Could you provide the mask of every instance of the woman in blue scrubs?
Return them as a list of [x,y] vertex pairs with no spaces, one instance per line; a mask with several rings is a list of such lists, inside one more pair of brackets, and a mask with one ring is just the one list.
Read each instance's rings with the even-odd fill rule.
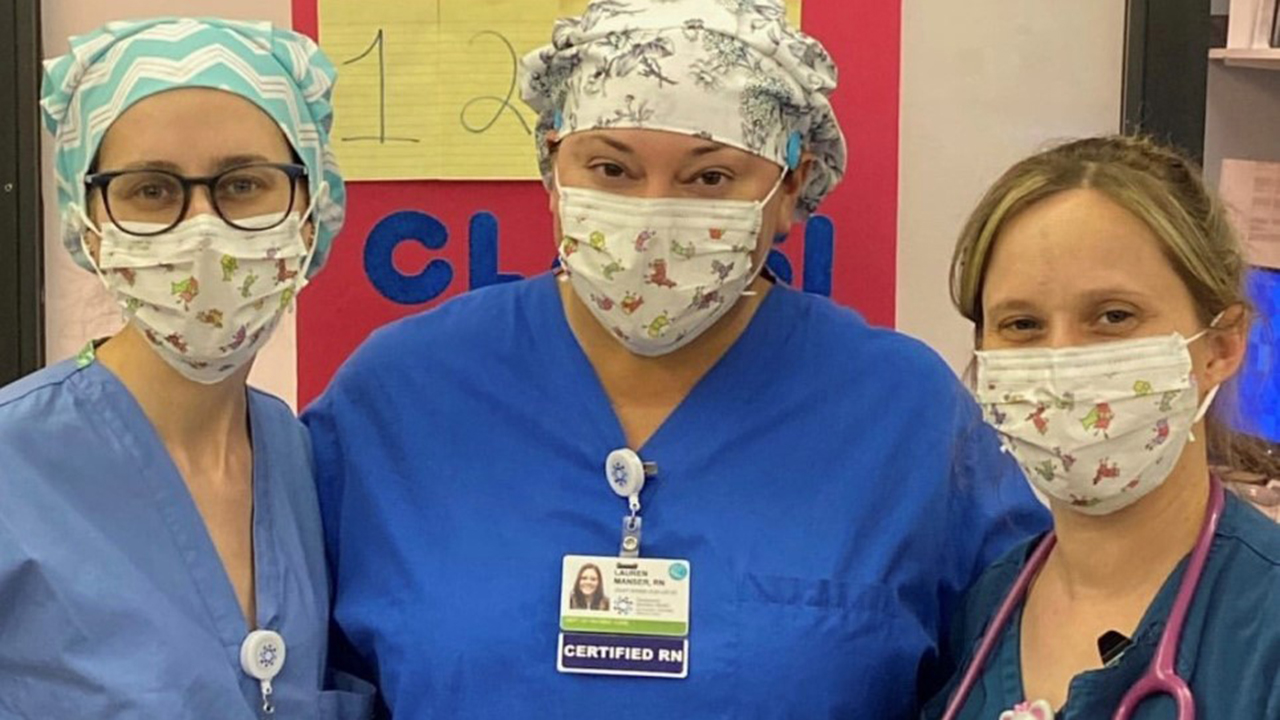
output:
[[[956,249],[953,290],[959,309],[975,324],[978,347],[977,392],[988,418],[1053,509],[1055,534],[1019,545],[985,573],[964,601],[949,650],[959,669],[949,687],[930,704],[924,716],[966,718],[1188,718],[1187,708],[1204,720],[1280,717],[1280,527],[1222,487],[1209,465],[1278,469],[1259,443],[1234,434],[1217,419],[1201,420],[1220,386],[1239,370],[1248,340],[1249,310],[1243,287],[1244,262],[1225,210],[1190,161],[1143,138],[1109,137],[1073,142],[1020,162],[998,180],[969,220]],[[1186,683],[1180,706],[1173,695]]]
[[310,39],[272,26],[201,18],[117,22],[73,40],[71,53],[47,64],[42,106],[52,132],[65,243],[80,266],[96,274],[124,310],[127,325],[117,335],[0,390],[0,718],[44,718],[361,718],[371,713],[371,689],[353,684],[324,693],[329,595],[306,433],[284,402],[245,385],[253,359],[309,276],[320,269],[343,217],[344,189],[328,151],[333,68]]
[[[553,43],[525,59],[524,96],[540,112],[539,143],[557,238],[525,238],[558,249],[563,271],[478,291],[380,330],[352,357],[304,418],[311,431],[345,662],[375,678],[394,718],[576,718],[588,716],[714,718],[907,718],[917,713],[917,693],[935,686],[938,648],[959,596],[985,564],[1048,520],[960,383],[935,353],[902,335],[869,326],[854,312],[780,285],[760,269],[774,239],[817,207],[845,172],[845,144],[828,100],[836,71],[820,43],[788,26],[780,1],[606,1],[558,24]],[[587,625],[637,629],[636,618],[675,637],[626,637],[569,632],[574,582],[584,563],[600,567],[610,610],[578,613]],[[651,584],[664,598],[636,594],[635,586]]]

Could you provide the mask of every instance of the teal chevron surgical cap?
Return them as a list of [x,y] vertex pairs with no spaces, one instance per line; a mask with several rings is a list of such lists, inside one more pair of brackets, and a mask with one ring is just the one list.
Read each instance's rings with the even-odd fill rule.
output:
[[316,249],[310,275],[322,268],[344,219],[346,191],[329,142],[333,114],[331,96],[337,71],[314,42],[303,35],[262,22],[243,22],[209,18],[158,18],[110,23],[89,34],[72,38],[69,54],[46,61],[41,103],[46,126],[54,136],[58,202],[63,225],[63,242],[79,265],[92,270],[81,243],[86,195],[84,178],[91,169],[104,134],[118,117],[140,100],[165,91],[183,88],[212,88],[245,97],[274,119],[308,170],[309,187],[315,203]]

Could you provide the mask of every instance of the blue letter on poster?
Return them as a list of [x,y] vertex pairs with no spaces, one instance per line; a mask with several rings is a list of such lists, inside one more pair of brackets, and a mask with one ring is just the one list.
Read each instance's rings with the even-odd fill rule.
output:
[[447,243],[448,231],[440,221],[428,214],[417,211],[399,211],[380,220],[371,231],[366,241],[364,256],[365,271],[375,288],[386,298],[400,304],[417,304],[427,302],[442,294],[453,279],[453,269],[447,261],[431,260],[418,275],[406,276],[396,269],[393,260],[395,250],[402,242],[416,242],[429,249],[440,250]]

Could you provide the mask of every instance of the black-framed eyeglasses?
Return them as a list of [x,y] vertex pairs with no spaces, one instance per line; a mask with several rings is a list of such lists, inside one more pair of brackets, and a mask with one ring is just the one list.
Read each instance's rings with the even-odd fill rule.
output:
[[215,175],[202,177],[187,177],[163,170],[148,169],[113,171],[88,175],[85,179],[87,189],[98,189],[108,216],[115,225],[128,234],[143,237],[155,236],[170,231],[182,221],[189,210],[193,186],[204,186],[207,190],[214,210],[222,220],[232,227],[248,231],[269,230],[282,224],[292,212],[296,197],[297,181],[307,176],[306,167],[296,164],[255,163],[231,168]]

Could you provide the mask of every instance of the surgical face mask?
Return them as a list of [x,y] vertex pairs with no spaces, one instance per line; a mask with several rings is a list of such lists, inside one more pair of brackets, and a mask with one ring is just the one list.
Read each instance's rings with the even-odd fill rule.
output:
[[[315,246],[309,250],[303,236],[304,217],[295,213],[275,228],[258,232],[235,229],[213,214],[198,215],[161,234],[149,237],[131,236],[109,222],[97,233],[101,239],[96,270],[100,279],[162,359],[188,379],[207,385],[219,382],[249,362],[269,337],[303,285]],[[143,232],[150,228],[132,227]]]
[[1218,390],[1217,386],[1199,403],[1188,345],[1203,336],[1203,332],[1187,340],[1178,334],[1062,349],[1019,349],[978,352],[977,396],[988,422],[999,432],[1005,450],[1014,456],[1035,489],[1085,514],[1104,515],[1126,508],[1165,482],[1177,462],[1195,424],[1202,419]]
[[559,186],[560,261],[574,290],[602,326],[633,353],[645,356],[665,355],[693,341],[722,317],[743,295],[764,266],[753,261],[763,223],[763,210],[781,185],[785,173],[763,201],[637,198],[579,188]]

